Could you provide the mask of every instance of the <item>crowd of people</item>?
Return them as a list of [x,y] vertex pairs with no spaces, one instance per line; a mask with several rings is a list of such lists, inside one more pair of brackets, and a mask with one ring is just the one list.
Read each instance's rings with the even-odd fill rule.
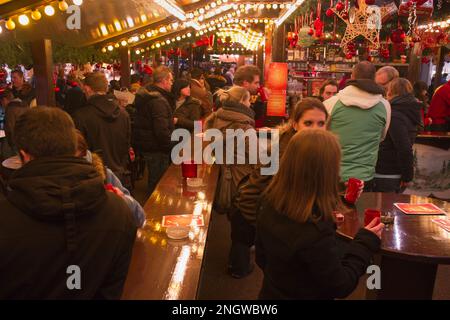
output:
[[[141,157],[145,162],[148,173],[148,192],[152,192],[171,163],[172,133],[177,127],[193,131],[195,121],[203,121],[205,129],[218,129],[224,134],[227,129],[254,129],[264,113],[266,91],[262,86],[261,72],[256,66],[247,65],[225,71],[218,67],[211,76],[200,69],[192,69],[187,76],[176,78],[171,69],[165,66],[154,68],[151,78],[134,77],[127,91],[135,96],[133,103],[117,99],[114,92],[122,89],[118,83],[109,83],[102,72],[87,73],[82,79],[68,78],[60,103],[63,108],[33,107],[34,94],[19,72],[13,74],[13,86],[1,92],[1,102],[5,110],[6,141],[2,141],[2,158],[17,154],[23,165],[4,184],[0,199],[1,256],[0,277],[0,298],[36,298],[119,299],[125,282],[137,228],[144,224],[145,215],[141,206],[132,196],[134,162]],[[275,176],[262,176],[260,164],[221,165],[215,207],[216,212],[227,214],[231,225],[231,245],[228,268],[233,278],[242,278],[252,273],[251,247],[256,246],[256,262],[265,274],[260,299],[329,299],[345,297],[353,291],[379,247],[384,226],[378,218],[362,229],[342,254],[336,242],[334,213],[346,204],[341,194],[349,178],[363,180],[365,191],[400,192],[413,180],[413,146],[418,130],[426,124],[442,128],[448,126],[450,105],[450,82],[437,89],[428,108],[426,89],[420,83],[412,84],[390,66],[378,70],[369,62],[357,63],[343,90],[334,80],[325,82],[320,91],[320,98],[305,98],[290,110],[290,120],[279,127],[279,170]],[[66,286],[67,268],[74,265],[84,270],[80,290],[71,290]]]

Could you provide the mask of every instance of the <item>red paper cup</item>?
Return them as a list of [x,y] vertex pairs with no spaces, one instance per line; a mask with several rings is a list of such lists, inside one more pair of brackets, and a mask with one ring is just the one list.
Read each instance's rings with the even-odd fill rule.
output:
[[381,211],[376,209],[366,209],[364,213],[365,216],[364,221],[364,226],[366,226],[371,223],[374,219],[379,218],[380,220],[378,221],[381,221]]
[[183,178],[197,178],[197,164],[193,163],[195,162],[193,161],[189,162],[183,162],[181,166],[182,170],[182,174]]
[[352,204],[356,204],[355,203],[358,198],[358,194],[360,189],[363,187],[364,183],[363,181],[355,178],[350,178],[348,181],[347,189],[345,195],[345,199],[348,203]]

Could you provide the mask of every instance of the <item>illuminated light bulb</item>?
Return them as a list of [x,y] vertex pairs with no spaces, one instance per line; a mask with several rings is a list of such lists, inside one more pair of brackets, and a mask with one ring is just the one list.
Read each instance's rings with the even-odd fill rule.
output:
[[267,24],[269,21],[268,19],[265,19],[264,22],[265,23]]
[[103,35],[104,36],[108,35],[108,31],[105,25],[103,24],[99,26],[101,27],[100,28],[101,32]]
[[144,14],[141,15],[141,20],[143,23],[147,22],[147,16]]
[[42,17],[41,13],[36,9],[37,10],[33,10],[31,14],[32,19],[36,21],[40,20]]
[[16,27],[16,25],[12,19],[8,19],[5,24],[6,29],[10,30],[14,30]]
[[264,4],[260,4],[259,6],[259,10],[260,8],[261,10],[265,8],[265,5]]
[[130,26],[130,28],[134,27],[135,24],[134,23],[133,19],[131,17],[127,17],[126,20],[129,28]]
[[136,54],[138,55],[142,52],[140,50],[136,50]]
[[27,15],[25,14],[19,16],[18,20],[21,25],[26,26],[30,23],[30,21]]
[[194,11],[194,16],[198,17],[199,16],[199,12],[197,11],[198,10]]
[[148,31],[150,32],[147,32],[146,36],[147,34],[147,37],[151,37],[153,35],[152,32]]
[[155,45],[153,45],[152,44],[151,49],[155,49]]
[[122,46],[126,46],[127,45],[127,41],[123,40],[121,43]]
[[122,29],[122,27],[119,21],[116,19],[115,21],[114,19],[114,23],[113,21],[115,27],[117,31],[121,31]]
[[141,34],[140,37],[140,39],[144,40],[146,37],[144,34]]
[[179,41],[181,40],[181,37],[179,36],[177,36],[176,40]]
[[248,24],[246,23],[249,23],[249,21],[250,20],[246,19],[245,18],[244,23]]
[[174,23],[173,22],[172,27],[174,30],[178,29],[179,25],[178,23]]
[[107,51],[107,49],[106,48],[102,48],[101,52],[102,51],[104,53],[108,52]]
[[211,8],[216,8],[217,6],[217,4],[213,2],[212,4],[211,2]]
[[83,4],[83,0],[73,0],[73,3],[78,6],[81,6]]
[[223,3],[227,3],[229,1],[227,0],[222,0]]
[[158,30],[162,33],[166,33],[167,31],[168,30],[164,27],[162,27]]
[[290,9],[291,5],[292,4],[288,3],[286,5],[285,3],[285,8],[288,9]]
[[160,48],[161,44],[160,46],[160,43],[157,43],[156,46],[156,48]]
[[173,38],[172,37],[171,42],[175,42],[175,38]]
[[115,48],[119,48],[120,46],[119,42],[118,44],[117,42],[114,46]]
[[284,9],[285,8],[285,4],[281,3],[283,4],[280,4],[280,9]]
[[266,9],[271,9],[272,5],[271,7],[271,4],[267,4],[266,7]]
[[272,7],[274,9],[278,9],[278,4],[273,4]]
[[49,5],[47,5],[44,10],[45,14],[48,16],[53,16],[55,14],[55,10],[54,10],[53,6]]
[[111,45],[109,45],[108,48],[109,51],[113,51],[114,47]]
[[133,39],[133,42],[138,42],[139,41],[139,37],[137,36],[135,36],[131,39]]
[[66,1],[62,0],[59,0],[58,3],[58,7],[60,11],[66,11],[68,8],[69,7]]
[[205,9],[201,8],[200,7],[199,12],[200,14],[204,14],[205,13]]
[[204,34],[203,31],[200,31],[199,34],[202,35]]
[[172,41],[168,40],[167,39],[166,44],[170,44],[171,42]]
[[191,37],[192,36],[190,32],[189,34],[188,32],[187,37]]

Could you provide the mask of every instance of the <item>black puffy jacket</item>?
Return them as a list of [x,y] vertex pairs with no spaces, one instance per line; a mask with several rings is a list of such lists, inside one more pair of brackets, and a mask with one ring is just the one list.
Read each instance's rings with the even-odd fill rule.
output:
[[[94,167],[83,159],[73,157],[39,158],[26,164],[10,178],[6,198],[0,194],[0,299],[120,299],[127,275],[136,233],[132,214],[125,201],[118,196],[105,190],[103,181]],[[81,290],[70,290],[66,284],[73,272],[67,273],[69,266],[79,266],[80,272]]]
[[405,182],[412,181],[414,172],[413,167],[413,146],[417,134],[418,128],[421,124],[421,111],[422,104],[411,94],[395,97],[390,101],[392,110],[391,123],[386,138],[380,145],[376,170],[376,174],[395,175],[401,175],[401,180]]
[[162,89],[151,87],[145,88],[142,86],[136,94],[135,103],[136,110],[133,136],[134,144],[138,151],[145,152],[157,152],[170,153],[172,145],[171,139],[171,135],[174,129],[173,115],[174,109],[165,96],[160,92]]

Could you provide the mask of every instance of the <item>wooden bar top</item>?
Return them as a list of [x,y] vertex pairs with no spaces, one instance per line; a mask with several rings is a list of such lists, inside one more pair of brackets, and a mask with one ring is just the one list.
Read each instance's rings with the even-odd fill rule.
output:
[[446,216],[438,215],[426,216],[410,215],[406,215],[395,207],[393,203],[410,203],[414,204],[433,203],[442,209],[447,212],[447,219],[450,219],[450,203],[430,198],[411,195],[394,194],[386,193],[363,193],[361,197],[356,204],[356,208],[350,209],[344,213],[344,222],[338,226],[338,234],[346,238],[353,238],[358,231],[364,225],[364,210],[367,208],[377,209],[381,210],[383,214],[389,211],[393,213],[395,217],[394,224],[386,227],[382,235],[381,253],[384,255],[394,256],[401,259],[410,260],[427,263],[442,264],[450,264],[450,232],[448,232],[436,224],[431,219],[442,218]]
[[425,131],[427,132],[422,132],[418,133],[417,138],[427,138],[444,139],[450,139],[450,132],[433,132]]
[[[166,172],[153,193],[144,207],[147,219],[143,228],[138,231],[128,275],[125,285],[122,299],[129,300],[191,300],[196,299],[197,291],[211,214],[219,173],[219,167],[204,164],[198,166],[198,177],[203,179],[203,187],[190,188],[182,177],[181,166],[172,165]],[[184,240],[172,240],[167,237],[165,230],[161,225],[163,215],[179,215],[181,214],[203,214],[205,227],[192,227],[188,238]]]

